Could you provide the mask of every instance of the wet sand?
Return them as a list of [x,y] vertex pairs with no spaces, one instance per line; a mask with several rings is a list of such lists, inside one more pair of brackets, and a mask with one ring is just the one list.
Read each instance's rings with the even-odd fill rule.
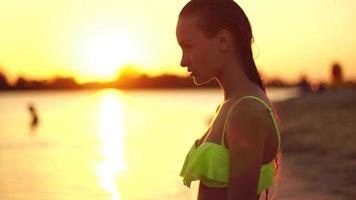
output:
[[355,199],[356,195],[356,89],[344,89],[337,91],[326,91],[322,93],[309,94],[303,97],[276,103],[276,107],[279,113],[282,125],[283,157],[282,159],[280,180],[278,186],[277,199],[293,200],[300,199],[330,200],[349,199]]

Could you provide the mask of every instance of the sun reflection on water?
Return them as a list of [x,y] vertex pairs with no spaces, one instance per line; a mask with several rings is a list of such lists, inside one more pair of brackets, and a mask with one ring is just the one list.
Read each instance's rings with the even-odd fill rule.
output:
[[102,100],[100,106],[100,111],[99,118],[100,128],[98,136],[102,144],[100,151],[103,158],[101,162],[97,164],[96,169],[96,173],[99,179],[99,186],[112,194],[112,200],[121,200],[120,195],[117,189],[115,178],[116,178],[117,173],[124,171],[126,168],[124,157],[124,143],[123,139],[125,131],[124,128],[122,103],[120,98],[120,94],[115,90],[106,90],[102,95]]

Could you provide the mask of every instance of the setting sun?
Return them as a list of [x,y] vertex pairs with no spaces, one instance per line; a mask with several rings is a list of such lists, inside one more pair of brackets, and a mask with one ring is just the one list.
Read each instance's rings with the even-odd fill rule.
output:
[[[185,75],[184,70],[179,67],[181,52],[176,40],[175,34],[176,24],[180,10],[187,1],[169,1],[159,0],[149,4],[141,0],[126,1],[122,0],[108,1],[92,0],[62,1],[56,0],[50,1],[40,0],[33,2],[22,0],[0,2],[0,72],[4,73],[10,82],[15,82],[19,76],[29,79],[51,79],[57,76],[69,76],[74,78],[80,83],[95,81],[113,81],[121,65],[133,65],[141,72],[150,75],[158,75],[168,73],[179,75]],[[237,1],[246,12],[252,25],[256,49],[255,61],[261,73],[268,78],[280,77],[289,81],[299,80],[300,76],[304,74],[313,81],[329,81],[329,69],[333,62],[339,62],[345,70],[345,80],[356,79],[356,60],[353,54],[356,44],[354,37],[356,30],[353,20],[356,16],[356,1],[330,1],[316,0],[311,2],[306,0],[289,2],[279,0],[271,2],[262,1]]]
[[94,75],[102,80],[109,80],[114,79],[116,75],[119,68],[124,65],[133,62],[137,55],[137,51],[134,39],[124,34],[102,33],[93,33],[93,34],[84,39],[78,50],[77,61],[81,72],[89,74]]

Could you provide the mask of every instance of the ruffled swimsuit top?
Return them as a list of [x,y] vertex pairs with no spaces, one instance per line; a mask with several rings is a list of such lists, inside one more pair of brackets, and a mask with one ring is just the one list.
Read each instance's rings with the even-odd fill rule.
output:
[[[224,133],[226,126],[226,120],[224,125],[221,144],[218,144],[210,142],[205,142],[198,146],[197,147],[198,140],[195,141],[187,155],[182,169],[180,175],[183,179],[184,185],[190,187],[192,181],[199,180],[207,187],[220,188],[225,188],[228,186],[229,168],[229,151],[224,144]],[[273,186],[273,179],[275,175],[275,166],[273,160],[271,162],[261,165],[257,194],[260,194],[264,190]],[[254,96],[244,96],[237,101],[236,104],[243,99],[250,98],[256,100],[265,106],[268,110],[273,122],[276,132],[278,140],[278,153],[280,150],[280,133],[278,125],[272,110],[269,105],[259,98]]]

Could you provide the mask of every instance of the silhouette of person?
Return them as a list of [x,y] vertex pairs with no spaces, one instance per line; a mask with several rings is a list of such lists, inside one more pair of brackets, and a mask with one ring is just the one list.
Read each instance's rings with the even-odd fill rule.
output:
[[341,65],[337,63],[336,63],[332,65],[331,70],[331,78],[332,86],[334,89],[338,89],[341,85],[342,87],[343,79],[343,74]]
[[302,95],[305,95],[309,93],[310,91],[311,93],[311,85],[305,76],[302,76],[300,81],[299,81],[298,85],[301,90]]
[[37,112],[34,105],[31,102],[28,106],[28,109],[31,115],[31,127],[33,128],[37,127],[37,126],[39,122],[39,120]]
[[272,104],[268,98],[254,60],[251,45],[253,41],[252,29],[248,19],[241,7],[234,0],[191,0],[184,6],[179,15],[176,30],[177,41],[182,50],[182,55],[180,65],[186,68],[196,85],[201,86],[216,81],[223,92],[224,98],[204,135],[195,140],[185,159],[180,175],[183,179],[183,184],[189,187],[192,181],[200,180],[198,194],[198,199],[234,199],[255,200],[260,198],[260,194],[265,191],[267,196],[270,188],[275,184],[274,178],[278,171],[278,167],[281,141],[279,132],[279,123]]

